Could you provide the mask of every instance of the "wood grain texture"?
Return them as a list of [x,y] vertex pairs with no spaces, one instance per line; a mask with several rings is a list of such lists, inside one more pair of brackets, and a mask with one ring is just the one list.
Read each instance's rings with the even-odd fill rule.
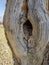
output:
[[13,53],[14,53],[16,58],[18,57],[21,61],[21,65],[40,65],[44,62],[46,61],[43,61],[44,57],[44,55],[45,49],[48,44],[49,40],[49,17],[47,13],[46,7],[44,6],[45,4],[45,0],[8,0],[6,7],[4,18],[4,24],[3,22],[4,25],[6,36],[9,42],[11,49],[12,47]]

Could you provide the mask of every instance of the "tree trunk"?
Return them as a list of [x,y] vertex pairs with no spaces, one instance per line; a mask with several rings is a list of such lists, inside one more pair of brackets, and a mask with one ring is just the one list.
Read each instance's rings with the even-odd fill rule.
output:
[[18,65],[44,65],[44,63],[48,60],[44,61],[42,60],[45,58],[44,55],[47,45],[48,47],[49,37],[49,15],[48,17],[47,11],[45,5],[45,0],[7,0],[5,13],[4,18],[4,22],[3,22],[5,30],[6,36],[7,39],[10,46],[12,50],[15,55],[15,58],[16,56],[18,63],[19,61]]

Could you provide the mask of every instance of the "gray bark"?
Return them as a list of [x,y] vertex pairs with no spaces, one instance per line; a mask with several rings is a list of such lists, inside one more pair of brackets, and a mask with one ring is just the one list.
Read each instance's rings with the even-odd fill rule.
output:
[[44,5],[46,4],[44,4],[45,0],[7,0],[6,8],[4,18],[4,23],[3,21],[4,26],[7,39],[9,42],[11,48],[12,48],[14,55],[15,53],[15,58],[16,56],[18,63],[19,61],[18,65],[46,65],[44,63],[48,60],[44,61],[46,60],[42,60],[46,57],[44,55],[47,45],[48,47],[49,37],[49,17],[47,13],[47,11]]

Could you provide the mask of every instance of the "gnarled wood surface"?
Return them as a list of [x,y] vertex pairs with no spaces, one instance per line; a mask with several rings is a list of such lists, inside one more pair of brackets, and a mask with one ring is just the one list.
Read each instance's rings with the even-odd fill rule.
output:
[[45,4],[45,0],[7,0],[5,13],[4,18],[4,24],[3,22],[4,25],[6,36],[7,39],[11,48],[12,48],[13,53],[14,53],[16,58],[17,58],[18,65],[43,65],[41,64],[45,65],[43,64],[48,60],[44,61],[43,62],[44,57],[45,59],[44,54],[46,51],[45,51],[49,41],[49,17],[47,13],[47,11],[44,5],[45,5],[44,2]]

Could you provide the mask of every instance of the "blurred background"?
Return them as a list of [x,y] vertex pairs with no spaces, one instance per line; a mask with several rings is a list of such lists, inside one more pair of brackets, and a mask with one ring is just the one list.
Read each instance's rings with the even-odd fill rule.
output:
[[6,6],[6,0],[0,0],[0,23],[4,22],[3,21],[3,18]]

